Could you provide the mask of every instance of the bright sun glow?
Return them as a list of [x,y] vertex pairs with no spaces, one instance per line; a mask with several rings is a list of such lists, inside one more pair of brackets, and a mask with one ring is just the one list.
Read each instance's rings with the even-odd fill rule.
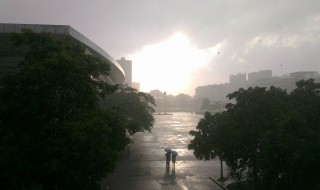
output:
[[186,93],[190,92],[190,88],[195,88],[189,86],[190,81],[192,78],[192,72],[198,68],[203,67],[215,56],[219,45],[208,49],[199,49],[190,43],[189,37],[181,33],[177,33],[168,39],[162,42],[155,44],[146,46],[140,51],[128,57],[133,61],[133,81],[140,82],[141,91],[148,92],[151,90],[158,89],[169,94],[176,95],[179,93]]

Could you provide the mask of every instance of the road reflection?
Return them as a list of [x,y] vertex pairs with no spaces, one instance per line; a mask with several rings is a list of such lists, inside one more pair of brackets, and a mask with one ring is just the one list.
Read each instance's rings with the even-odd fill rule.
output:
[[163,181],[162,185],[166,186],[171,185],[175,185],[177,183],[176,180],[176,176],[175,167],[172,167],[171,172],[170,174],[170,166],[169,166],[165,168],[165,173],[163,177]]
[[[134,142],[130,146],[130,156],[117,165],[117,169],[113,175],[109,176],[108,184],[111,190],[138,190],[142,189],[149,190],[216,190],[222,189],[209,179],[209,176],[217,180],[220,176],[220,161],[217,159],[209,161],[200,161],[195,158],[192,151],[187,149],[188,144],[192,138],[189,134],[189,130],[194,130],[202,116],[190,113],[174,113],[171,115],[155,115],[155,124],[151,133],[137,133],[132,138]],[[169,167],[166,167],[166,158],[164,154],[167,147],[178,153],[176,160],[175,169],[170,161]]]

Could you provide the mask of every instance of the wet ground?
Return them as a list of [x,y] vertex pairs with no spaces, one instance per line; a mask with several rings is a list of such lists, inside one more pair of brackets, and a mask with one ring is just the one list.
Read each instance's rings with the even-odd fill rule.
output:
[[[116,190],[191,190],[220,190],[222,189],[208,178],[218,179],[220,176],[220,164],[219,160],[207,161],[201,161],[196,159],[191,151],[186,148],[192,138],[188,133],[190,130],[194,130],[199,120],[203,116],[190,113],[174,113],[171,115],[154,115],[156,122],[151,133],[138,133],[133,136],[134,143],[130,145],[130,155],[125,156],[118,162],[117,167],[113,174],[108,177],[103,189]],[[167,169],[165,165],[165,154],[164,149],[168,147],[178,152],[177,161],[174,169],[171,164]],[[224,174],[228,173],[224,170]]]

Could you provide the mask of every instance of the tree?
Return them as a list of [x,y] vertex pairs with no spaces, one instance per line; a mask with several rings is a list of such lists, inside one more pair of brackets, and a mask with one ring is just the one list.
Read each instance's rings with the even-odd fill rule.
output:
[[151,129],[154,123],[153,113],[155,111],[152,106],[153,104],[155,107],[155,101],[153,97],[147,93],[139,92],[136,90],[127,86],[121,85],[116,92],[105,97],[102,104],[105,109],[112,109],[117,110],[118,113],[121,114],[124,122],[124,127],[131,135],[137,132],[142,132],[147,131],[151,132]]
[[[273,87],[268,90],[263,87],[254,87],[256,88],[241,89],[228,95],[229,99],[235,99],[236,103],[234,104],[231,103],[226,106],[229,117],[229,121],[227,128],[229,128],[228,133],[222,133],[225,139],[230,142],[226,143],[228,146],[224,148],[226,161],[238,178],[240,177],[242,172],[247,171],[247,180],[256,182],[259,181],[259,172],[258,161],[259,159],[261,146],[260,139],[264,132],[279,125],[278,121],[285,116],[285,114],[288,108],[285,104],[288,100],[288,96],[286,91]],[[229,145],[236,146],[232,149]],[[230,150],[236,151],[231,153]]]
[[297,88],[291,92],[289,101],[287,102],[289,109],[284,119],[279,121],[281,125],[265,134],[262,140],[264,147],[261,152],[262,154],[261,169],[263,176],[264,186],[274,189],[319,189],[320,185],[319,180],[318,180],[320,176],[318,171],[320,167],[319,155],[320,147],[320,83],[314,83],[313,78],[306,81],[302,80],[297,82]]
[[224,179],[223,172],[222,157],[223,157],[217,145],[216,141],[218,140],[215,136],[215,129],[222,121],[222,114],[216,114],[214,115],[209,112],[205,112],[204,118],[201,119],[196,127],[197,131],[192,130],[188,133],[193,136],[194,136],[194,140],[193,138],[188,145],[188,149],[193,151],[193,153],[197,159],[202,160],[208,160],[213,159],[217,156],[219,156],[220,161],[221,165],[221,175],[220,179],[222,180]]
[[[0,92],[0,149],[1,153],[0,168],[1,189],[99,189],[98,181],[114,168],[117,157],[117,152],[127,143],[127,139],[120,135],[115,135],[120,133],[113,124],[117,123],[117,119],[109,120],[111,114],[102,110],[99,103],[100,98],[115,91],[115,87],[91,78],[109,73],[109,63],[96,57],[85,54],[84,48],[69,38],[58,39],[47,33],[36,34],[27,30],[19,34],[13,34],[12,40],[14,44],[25,49],[24,59],[19,66],[19,72],[15,75],[9,75],[2,78]],[[123,137],[118,139],[120,146],[115,145],[114,135]]]
[[[212,115],[208,114],[200,121],[197,127],[198,132],[190,132],[196,137],[191,142],[190,148],[194,148],[196,157],[203,158],[208,158],[208,152],[217,155],[225,161],[230,170],[230,174],[240,181],[244,180],[256,189],[319,189],[320,185],[319,180],[320,174],[317,172],[320,167],[319,155],[320,149],[320,84],[313,81],[315,80],[297,81],[297,87],[291,94],[287,94],[285,90],[273,87],[269,89],[258,87],[245,89],[241,89],[228,95],[229,99],[235,99],[235,104],[231,103],[226,106],[226,111]],[[204,127],[199,127],[201,122]]]
[[224,109],[226,105],[227,104],[220,101],[213,101],[213,102],[210,106],[210,108],[209,108],[211,112],[215,113],[216,112],[222,112]]
[[204,98],[202,101],[202,103],[200,109],[201,111],[205,111],[209,109],[210,105],[210,100],[208,98]]
[[204,118],[201,119],[196,127],[197,131],[192,130],[188,133],[193,136],[195,138],[191,140],[189,146],[188,144],[188,149],[193,151],[194,154],[197,159],[202,160],[207,160],[214,159],[216,155],[214,151],[213,150],[212,138],[211,137],[213,130],[216,124],[212,115],[210,112],[205,112]]

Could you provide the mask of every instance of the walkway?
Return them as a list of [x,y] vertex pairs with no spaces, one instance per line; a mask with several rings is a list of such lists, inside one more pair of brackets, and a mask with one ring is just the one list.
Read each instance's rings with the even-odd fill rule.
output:
[[[130,156],[124,158],[118,162],[117,167],[113,174],[107,178],[107,185],[105,185],[104,190],[171,190],[216,190],[222,190],[208,178],[218,179],[220,176],[220,163],[218,160],[210,161],[200,161],[195,159],[192,152],[187,149],[187,146],[190,141],[191,137],[188,132],[195,128],[200,116],[188,114],[180,115],[167,115],[155,116],[156,123],[151,133],[140,133],[133,136],[134,143],[131,146],[131,152]],[[164,148],[169,147],[179,152],[175,169],[171,166],[168,168],[165,167],[165,156]]]

